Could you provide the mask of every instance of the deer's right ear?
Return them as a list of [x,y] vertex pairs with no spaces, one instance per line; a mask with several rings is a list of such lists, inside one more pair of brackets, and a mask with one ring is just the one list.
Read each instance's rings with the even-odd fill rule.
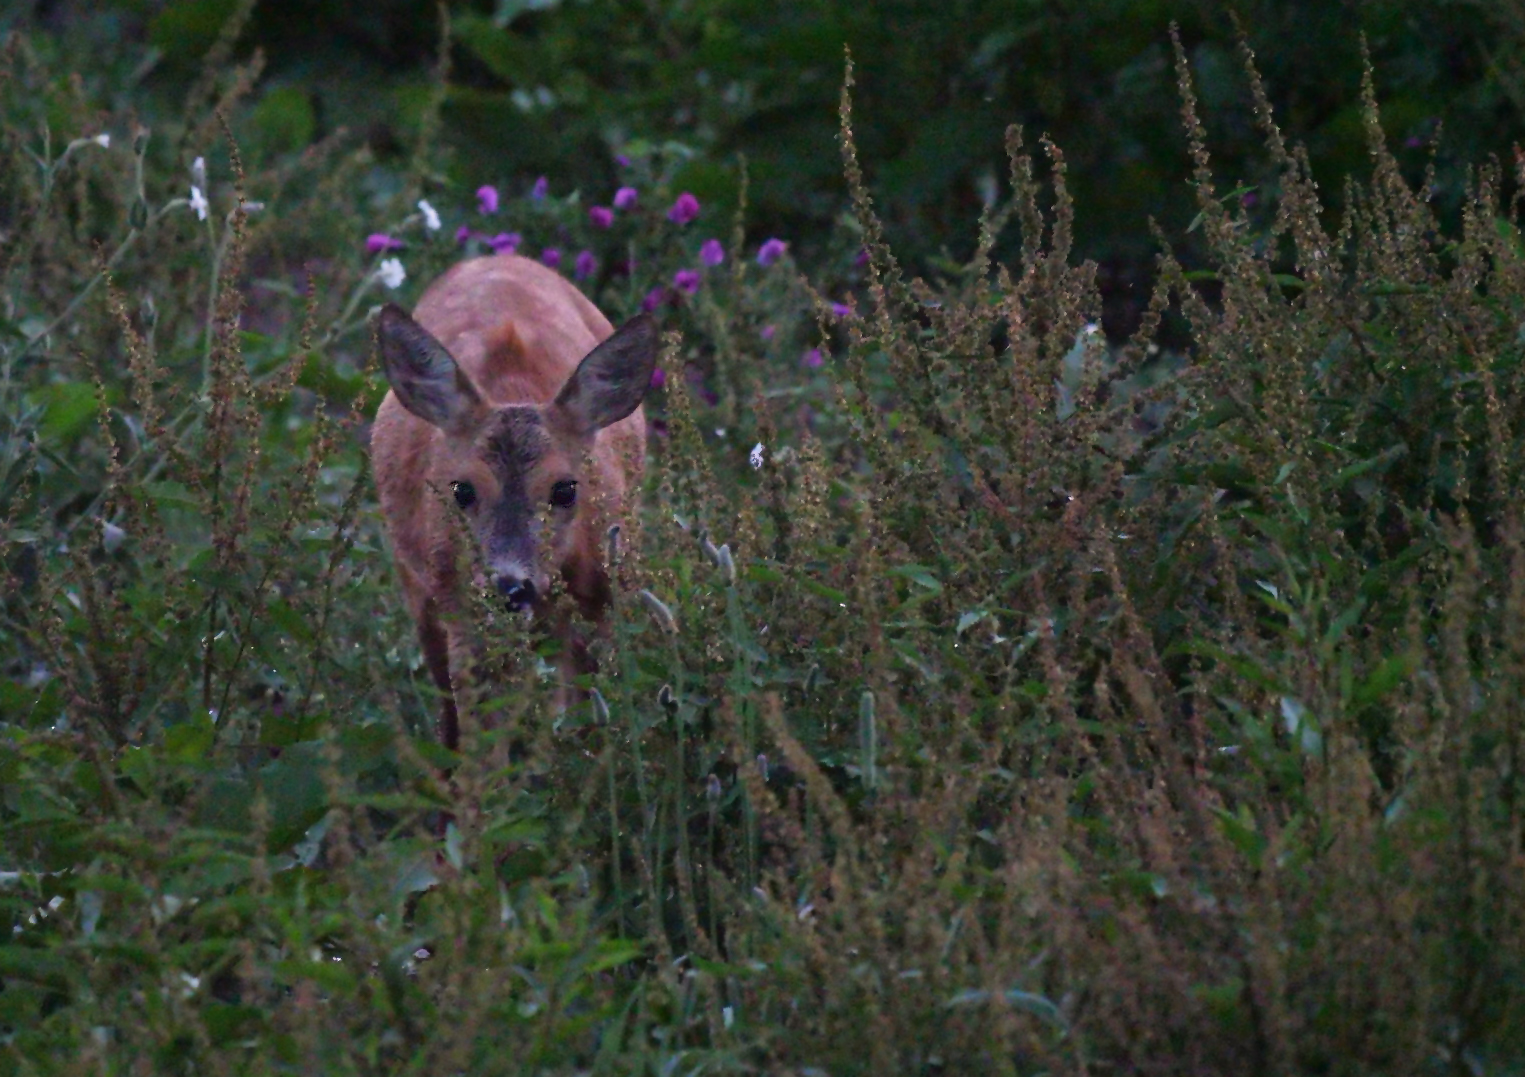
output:
[[475,388],[441,343],[398,306],[390,303],[382,308],[377,319],[377,338],[385,375],[400,402],[410,413],[448,433],[463,434],[479,421],[485,406]]

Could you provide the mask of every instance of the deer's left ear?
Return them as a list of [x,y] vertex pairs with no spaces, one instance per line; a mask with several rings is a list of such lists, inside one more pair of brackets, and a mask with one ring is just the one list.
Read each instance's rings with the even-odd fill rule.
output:
[[589,435],[630,415],[641,403],[649,388],[660,345],[657,323],[649,314],[642,314],[627,322],[589,353],[559,391],[554,404],[580,433]]

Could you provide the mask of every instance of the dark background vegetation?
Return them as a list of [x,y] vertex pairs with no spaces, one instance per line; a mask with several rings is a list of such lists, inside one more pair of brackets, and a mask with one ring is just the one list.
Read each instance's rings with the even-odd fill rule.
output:
[[[967,258],[975,240],[968,223],[1004,188],[1003,129],[1013,122],[1063,148],[1077,208],[1076,254],[1098,262],[1108,333],[1122,335],[1135,327],[1155,248],[1146,228],[1149,217],[1179,236],[1194,215],[1165,30],[1175,20],[1193,63],[1224,190],[1273,186],[1235,54],[1234,13],[1254,46],[1280,124],[1306,147],[1332,213],[1341,205],[1343,176],[1369,167],[1358,111],[1362,36],[1374,63],[1384,129],[1410,181],[1435,162],[1435,200],[1444,220],[1455,218],[1467,164],[1509,154],[1525,103],[1525,5],[1516,0],[1397,0],[1221,3],[1216,0],[980,0],[857,2],[850,0],[499,0],[449,5],[455,45],[443,136],[454,155],[449,177],[468,188],[489,180],[525,188],[542,173],[560,190],[613,188],[613,152],[632,139],[676,140],[697,151],[676,182],[722,209],[734,203],[740,159],[751,180],[749,226],[759,235],[785,236],[807,252],[841,214],[845,192],[835,147],[835,109],[845,45],[859,64],[857,139],[895,244],[918,267],[945,253]],[[384,160],[412,145],[409,124],[423,109],[439,36],[437,11],[423,0],[285,2],[258,5],[234,53],[263,49],[268,61],[251,124],[275,148],[298,149],[344,124],[363,131]],[[238,1],[14,2],[0,29],[30,22],[93,44],[92,56],[153,56],[138,72],[144,90],[175,97],[192,78]]]

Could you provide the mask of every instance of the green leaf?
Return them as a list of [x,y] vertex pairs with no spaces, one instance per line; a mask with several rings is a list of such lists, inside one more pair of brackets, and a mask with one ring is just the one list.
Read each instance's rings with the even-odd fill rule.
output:
[[1323,647],[1325,654],[1329,653],[1332,649],[1359,620],[1367,605],[1365,596],[1357,598],[1355,602],[1332,621],[1324,636]]
[[[1015,1009],[1039,1017],[1059,1029],[1068,1031],[1069,1025],[1063,1013],[1055,1003],[1041,995],[1013,988],[999,993],[999,997]],[[970,989],[958,993],[945,1003],[946,1008],[957,1008],[988,1003],[995,996],[992,992],[982,989]]]
[[887,571],[888,575],[903,577],[912,581],[934,593],[940,593],[943,587],[930,568],[917,564],[909,564],[891,567]]
[[955,634],[960,637],[969,629],[991,617],[989,611],[981,609],[966,612],[961,615],[956,625]]
[[328,808],[326,787],[322,777],[322,769],[328,765],[320,756],[317,744],[309,743],[286,749],[281,758],[266,766],[261,772],[263,786],[270,810],[269,847],[273,850],[286,849],[300,839],[307,829],[319,820]]
[[787,582],[787,576],[781,571],[771,566],[761,563],[753,562],[746,565],[742,570],[742,575],[751,582],[782,584]]
[[843,592],[828,586],[806,575],[801,575],[797,581],[800,588],[811,593],[826,599],[840,606],[846,606],[848,602],[848,596]]
[[1222,832],[1229,842],[1249,859],[1252,866],[1258,867],[1266,846],[1266,839],[1259,832],[1247,807],[1242,805],[1240,815],[1223,808],[1213,808],[1213,813],[1218,819]]
[[1358,708],[1369,706],[1377,702],[1407,679],[1411,671],[1408,655],[1394,654],[1385,659],[1365,678],[1355,687],[1352,697],[1353,705]]
[[545,60],[531,39],[520,34],[507,33],[502,29],[507,23],[496,24],[493,19],[474,13],[458,14],[453,20],[453,39],[459,42],[495,75],[510,85],[533,85],[540,80]]
[[270,622],[291,640],[304,643],[312,642],[313,634],[307,620],[287,601],[278,597],[270,600],[266,606],[266,613]]
[[1280,700],[1280,709],[1287,732],[1306,755],[1318,755],[1322,748],[1322,740],[1315,718],[1300,701],[1291,696],[1283,695]]
[[39,425],[39,432],[48,442],[68,442],[79,436],[98,414],[98,399],[95,385],[85,382],[67,382],[40,387],[28,394],[28,401],[43,408],[43,415]]
[[641,947],[627,940],[607,940],[600,943],[593,958],[586,964],[585,971],[591,974],[626,964],[639,958],[643,952]]
[[166,733],[164,743],[165,758],[175,762],[186,763],[198,762],[205,758],[214,741],[214,724],[209,716],[201,716],[171,727]]
[[180,507],[199,508],[200,502],[196,495],[182,483],[171,481],[159,481],[146,484],[145,488],[149,496],[155,503],[163,505],[172,505]]
[[1333,478],[1332,487],[1336,489],[1343,487],[1355,478],[1374,470],[1384,469],[1392,463],[1406,454],[1408,450],[1407,444],[1397,443],[1377,455],[1342,468]]

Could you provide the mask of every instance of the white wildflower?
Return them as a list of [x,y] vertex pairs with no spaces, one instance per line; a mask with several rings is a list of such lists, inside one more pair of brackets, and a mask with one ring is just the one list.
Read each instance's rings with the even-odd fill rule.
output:
[[438,213],[432,205],[426,200],[420,199],[416,205],[423,216],[426,229],[431,232],[438,231],[441,227],[441,221]]
[[107,133],[102,133],[93,137],[92,142],[102,148],[109,148],[111,143],[111,136]]
[[197,156],[192,163],[190,171],[192,185],[203,189],[207,188],[207,174],[205,160],[203,156]]
[[209,204],[201,188],[194,185],[191,188],[189,203],[200,221],[206,221],[208,214]]
[[760,441],[752,449],[749,455],[749,463],[755,469],[759,469],[763,466],[764,458],[764,446]]
[[394,257],[383,260],[379,265],[376,272],[377,278],[388,288],[394,290],[400,287],[406,278],[406,272],[399,258]]

